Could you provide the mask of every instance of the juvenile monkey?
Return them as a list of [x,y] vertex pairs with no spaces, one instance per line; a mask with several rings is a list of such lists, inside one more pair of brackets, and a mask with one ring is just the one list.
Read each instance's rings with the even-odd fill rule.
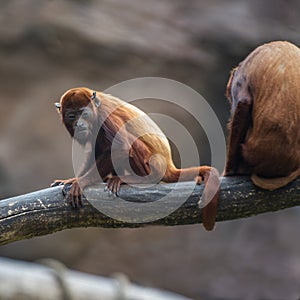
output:
[[[121,184],[157,182],[162,181],[169,183],[173,182],[195,180],[199,184],[203,181],[205,185],[204,196],[209,203],[203,208],[203,225],[208,230],[212,230],[214,226],[220,187],[218,171],[214,168],[206,166],[177,169],[173,162],[169,142],[159,128],[146,114],[136,107],[113,96],[85,88],[74,88],[67,91],[56,105],[63,122],[71,136],[77,140],[81,145],[91,144],[91,150],[87,155],[85,162],[78,177],[65,180],[56,180],[51,186],[62,184],[72,186],[67,193],[67,198],[75,208],[82,204],[82,189],[99,181],[99,174],[107,184],[107,189],[114,194],[118,194]],[[114,164],[116,160],[118,171]]]
[[295,179],[300,175],[300,49],[291,43],[283,41],[278,41],[265,44],[257,48],[243,61],[232,72],[227,87],[227,96],[231,105],[231,120],[229,124],[229,145],[224,176],[239,174],[244,175],[250,175],[254,184],[264,189],[273,190],[284,186]]

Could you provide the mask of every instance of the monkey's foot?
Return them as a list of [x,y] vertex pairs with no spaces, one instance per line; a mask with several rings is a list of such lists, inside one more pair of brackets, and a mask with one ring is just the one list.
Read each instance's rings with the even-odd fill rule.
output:
[[110,195],[113,195],[118,196],[118,195],[120,188],[120,187],[123,182],[123,181],[120,177],[116,176],[111,176],[106,178],[106,184],[105,191],[108,191]]
[[64,185],[62,191],[63,194],[66,200],[70,203],[73,208],[77,208],[81,206],[83,206],[83,195],[81,187],[79,186],[78,179],[76,178],[70,178],[72,179],[62,180],[55,180],[51,185],[51,187],[62,185]]

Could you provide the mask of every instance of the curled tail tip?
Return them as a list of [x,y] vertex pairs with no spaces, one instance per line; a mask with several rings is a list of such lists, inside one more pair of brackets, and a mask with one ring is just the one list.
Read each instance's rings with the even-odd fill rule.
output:
[[261,177],[255,174],[251,175],[251,180],[253,184],[263,189],[272,190],[270,191],[275,190],[285,186],[294,180],[299,176],[300,176],[300,168],[289,175],[285,177],[269,178],[267,178]]
[[216,218],[218,207],[218,202],[220,194],[220,193],[219,189],[215,194],[210,202],[203,208],[202,213],[203,226],[207,231],[211,231],[215,228]]
[[215,222],[211,223],[203,221],[203,227],[204,227],[206,231],[213,231],[215,227]]
[[208,231],[212,231],[215,227],[217,211],[217,207],[214,205],[211,206],[213,207],[205,207],[203,210],[202,218],[203,222],[203,227]]
[[220,195],[220,184],[221,184],[218,170],[212,167],[211,167],[209,171],[209,177],[204,177],[204,181],[205,185],[202,197],[202,202],[201,199],[198,203],[199,208],[203,208],[202,213],[202,221],[204,228],[208,231],[212,231],[215,227],[216,218],[218,206],[218,203]]

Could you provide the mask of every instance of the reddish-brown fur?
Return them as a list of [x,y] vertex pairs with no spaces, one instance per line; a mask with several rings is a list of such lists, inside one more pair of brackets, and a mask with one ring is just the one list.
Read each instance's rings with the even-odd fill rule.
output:
[[282,187],[297,178],[300,174],[300,49],[291,43],[278,41],[265,44],[257,48],[243,61],[232,72],[227,87],[227,96],[231,104],[232,119],[229,124],[229,143],[225,176],[240,174],[249,174],[254,184],[262,188],[272,190]]
[[[94,152],[87,153],[86,161],[78,177],[66,180],[56,180],[53,185],[64,184],[72,184],[67,196],[70,202],[75,206],[82,205],[82,188],[100,181],[99,175],[107,183],[107,187],[112,193],[117,194],[122,183],[134,183],[157,182],[161,180],[165,182],[170,182],[194,180],[199,184],[203,181],[205,185],[204,196],[207,201],[212,200],[203,208],[203,224],[207,230],[212,230],[214,226],[220,185],[218,172],[214,168],[205,166],[182,169],[177,169],[172,161],[171,150],[167,139],[153,121],[139,109],[115,97],[99,92],[94,92],[86,88],[75,88],[66,92],[61,98],[60,102],[57,106],[62,117],[63,122],[70,134],[82,144],[90,143],[91,138],[96,137]],[[117,148],[116,159],[124,174],[115,171],[111,158],[112,143],[116,143]],[[87,123],[76,115],[80,109],[87,109],[90,114]],[[133,173],[125,174],[125,162],[128,161],[128,157]],[[74,132],[79,122],[83,129],[82,135],[78,137]],[[105,120],[102,124],[98,122]],[[124,160],[124,171],[122,168]],[[135,174],[141,177],[134,176]]]

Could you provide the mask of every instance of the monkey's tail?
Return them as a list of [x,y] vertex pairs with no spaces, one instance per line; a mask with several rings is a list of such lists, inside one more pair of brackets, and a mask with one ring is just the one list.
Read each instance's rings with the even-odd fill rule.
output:
[[268,178],[260,177],[254,173],[251,177],[252,182],[257,186],[264,189],[270,190],[274,190],[282,187],[286,185],[294,180],[298,177],[300,176],[300,168],[285,177],[272,178]]
[[[204,202],[211,201],[203,208],[202,215],[203,226],[204,226],[206,230],[210,231],[214,229],[215,222],[217,213],[219,197],[220,197],[220,181],[219,174],[217,170],[213,168],[211,168],[209,178],[208,180],[205,178],[204,197]],[[198,203],[199,207],[201,204],[201,199]]]

